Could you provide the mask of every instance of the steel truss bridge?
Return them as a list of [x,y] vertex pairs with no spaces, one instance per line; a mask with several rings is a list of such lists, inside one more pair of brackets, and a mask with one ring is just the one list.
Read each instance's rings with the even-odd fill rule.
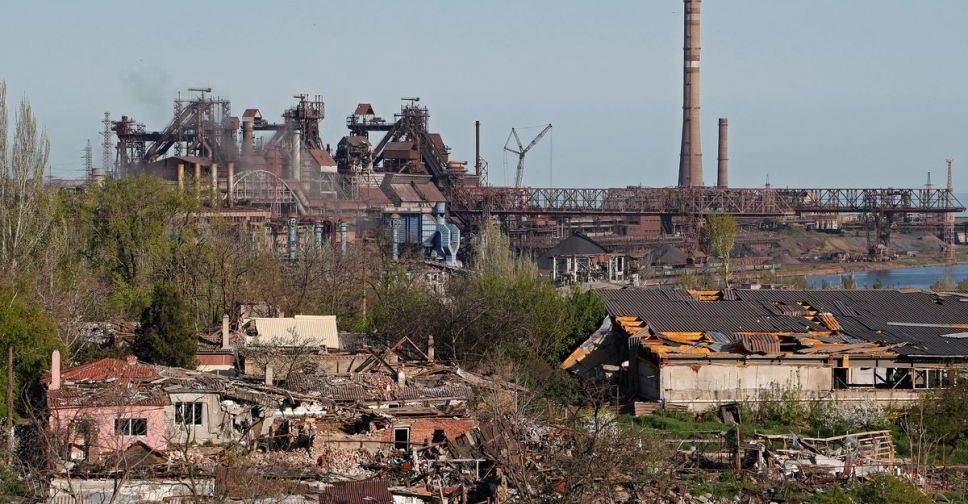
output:
[[892,188],[870,189],[835,189],[831,188],[799,189],[784,188],[740,189],[705,187],[673,188],[651,188],[639,187],[588,189],[485,187],[460,187],[450,190],[451,212],[460,215],[544,215],[548,216],[591,215],[615,216],[680,215],[686,216],[719,213],[753,217],[786,216],[819,213],[901,214],[905,213],[944,214],[962,212],[965,208],[948,189],[898,189]]
[[966,210],[949,189],[921,188],[910,189],[898,188],[776,188],[742,189],[707,187],[661,188],[630,187],[597,189],[482,187],[453,187],[448,191],[452,213],[466,223],[491,215],[507,220],[530,215],[565,218],[572,216],[660,216],[665,233],[671,230],[672,217],[686,217],[684,230],[695,247],[704,215],[720,213],[744,217],[779,217],[812,214],[863,214],[868,230],[868,242],[871,255],[884,255],[889,247],[893,223],[904,214],[943,214],[941,225],[947,255],[953,254],[954,214]]

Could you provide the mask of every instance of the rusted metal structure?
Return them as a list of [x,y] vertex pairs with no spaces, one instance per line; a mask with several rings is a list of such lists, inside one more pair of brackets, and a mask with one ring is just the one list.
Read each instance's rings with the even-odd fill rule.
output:
[[[458,233],[446,219],[459,223],[464,232],[473,232],[489,216],[500,218],[509,234],[525,243],[575,230],[596,229],[596,235],[653,240],[683,232],[694,242],[705,215],[722,212],[744,218],[776,220],[815,214],[864,214],[872,234],[872,250],[886,250],[896,223],[908,221],[907,214],[936,214],[948,240],[953,233],[950,216],[965,209],[948,188],[859,188],[737,189],[728,187],[727,122],[721,119],[717,186],[586,188],[492,187],[481,184],[487,166],[479,152],[479,124],[475,124],[475,170],[468,174],[465,162],[452,160],[442,136],[429,128],[430,111],[415,98],[407,99],[391,122],[376,115],[371,105],[362,102],[346,120],[349,133],[339,141],[334,157],[320,136],[320,122],[324,117],[324,104],[320,96],[296,95],[296,103],[282,114],[282,123],[270,123],[257,108],[246,109],[241,118],[232,116],[229,101],[211,98],[207,89],[195,98],[175,101],[174,118],[163,131],[150,131],[127,115],[111,124],[117,136],[117,163],[122,177],[145,172],[165,178],[184,191],[192,185],[198,196],[215,207],[269,209],[275,227],[287,231],[291,216],[313,231],[302,234],[334,236],[337,227],[351,223],[355,237],[366,228],[371,234],[382,228],[391,235],[395,246],[408,243],[452,257]],[[642,233],[640,218],[651,218],[648,232]]]

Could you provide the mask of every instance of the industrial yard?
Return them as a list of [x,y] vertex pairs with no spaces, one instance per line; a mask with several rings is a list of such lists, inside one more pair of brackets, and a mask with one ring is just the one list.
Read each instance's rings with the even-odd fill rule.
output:
[[[0,75],[0,353],[2,372],[0,502],[66,504],[343,504],[968,502],[968,224],[958,150],[964,142],[928,112],[961,118],[965,101],[946,95],[943,107],[914,112],[904,98],[945,92],[879,68],[910,65],[898,33],[872,41],[889,59],[864,61],[881,85],[849,93],[852,68],[811,64],[813,54],[853,53],[857,29],[822,32],[860,15],[853,4],[833,19],[826,8],[766,1],[760,18],[743,6],[684,0],[658,6],[517,5],[515,17],[494,6],[330,6],[302,5],[298,10],[193,6],[225,24],[213,30],[175,30],[171,9],[159,9],[150,27],[170,29],[163,37],[122,9],[90,6],[116,26],[68,48],[27,47],[10,75]],[[127,91],[99,89],[95,72],[83,103],[46,72],[39,92],[12,102],[23,68],[72,66],[93,53]],[[791,39],[734,48],[727,39],[753,39],[783,17]],[[868,149],[873,138],[883,145],[862,168],[844,152]],[[66,162],[59,138],[90,137]],[[676,114],[642,113],[654,94]],[[846,140],[843,127],[866,112],[867,124]],[[484,63],[514,47],[502,73]],[[883,161],[918,152],[916,168]],[[843,106],[844,100],[875,104],[883,113]],[[626,61],[627,51],[649,52],[648,63]],[[0,30],[25,39],[26,22]],[[807,127],[811,108],[832,116]],[[36,6],[17,5],[23,19],[36,19]],[[656,163],[657,145],[679,154]],[[923,38],[909,43],[964,48]],[[789,90],[792,102],[771,102]]]

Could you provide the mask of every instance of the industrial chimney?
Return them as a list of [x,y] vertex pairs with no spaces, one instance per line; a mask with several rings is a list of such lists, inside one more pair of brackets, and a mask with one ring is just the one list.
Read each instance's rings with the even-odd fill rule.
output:
[[683,98],[683,119],[678,186],[683,187],[703,185],[702,161],[700,131],[700,6],[701,0],[684,0],[684,65]]
[[719,125],[718,154],[717,187],[722,188],[728,188],[728,122],[727,118],[719,118]]

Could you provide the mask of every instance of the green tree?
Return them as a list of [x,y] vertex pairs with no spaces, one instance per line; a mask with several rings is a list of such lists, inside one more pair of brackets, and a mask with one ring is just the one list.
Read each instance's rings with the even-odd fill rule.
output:
[[857,288],[856,280],[853,274],[846,274],[840,276],[841,283],[841,287],[848,290]]
[[709,253],[720,259],[720,273],[724,284],[728,287],[731,270],[732,255],[738,226],[736,220],[733,216],[724,214],[714,214],[706,217],[703,232]]
[[143,311],[133,348],[138,359],[151,363],[169,366],[195,368],[194,358],[197,348],[197,343],[194,338],[194,331],[188,315],[188,309],[181,295],[173,285],[166,283],[158,283],[153,290],[150,304]]
[[687,289],[693,289],[697,288],[700,284],[699,280],[695,274],[687,271],[678,276],[677,282],[678,286]]
[[141,176],[114,181],[110,179],[86,193],[79,206],[78,212],[79,220],[85,231],[87,244],[84,252],[91,264],[98,268],[114,288],[113,301],[118,309],[135,313],[144,305],[150,291],[150,285],[160,277],[171,280],[185,268],[176,260],[186,256],[188,251],[197,245],[195,221],[191,216],[194,201],[172,189],[163,181],[155,177]]
[[[0,353],[5,371],[7,351],[12,347],[14,355],[14,390],[22,390],[36,383],[44,369],[49,369],[51,351],[61,348],[55,324],[39,304],[28,300],[11,287],[1,286],[0,291]],[[6,388],[6,371],[0,375],[0,383]],[[6,404],[0,400],[0,412],[6,416]],[[15,393],[16,397],[23,397],[23,394]]]

